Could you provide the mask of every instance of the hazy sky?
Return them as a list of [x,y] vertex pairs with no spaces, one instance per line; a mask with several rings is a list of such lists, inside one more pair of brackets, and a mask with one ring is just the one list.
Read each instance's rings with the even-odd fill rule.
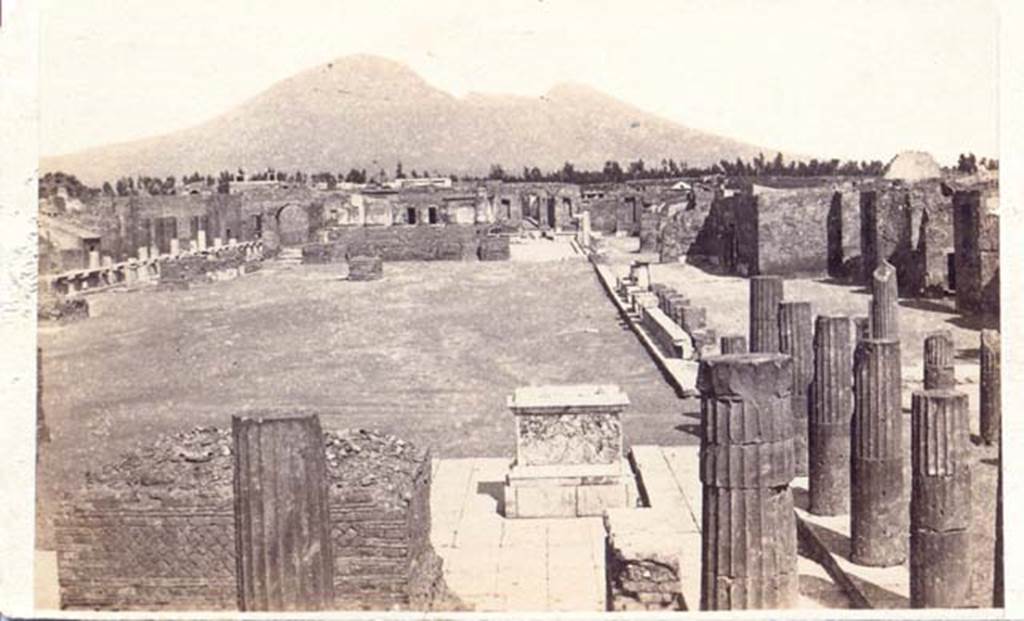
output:
[[43,0],[41,19],[41,153],[49,155],[166,132],[203,122],[300,70],[352,53],[376,54],[404,62],[433,85],[459,96],[469,91],[539,95],[563,80],[586,83],[634,105],[692,127],[791,152],[855,159],[887,159],[902,149],[925,149],[948,163],[961,151],[972,150],[981,155],[997,155],[997,17],[990,4],[982,1],[729,1],[572,1],[422,0],[413,2],[214,0]]

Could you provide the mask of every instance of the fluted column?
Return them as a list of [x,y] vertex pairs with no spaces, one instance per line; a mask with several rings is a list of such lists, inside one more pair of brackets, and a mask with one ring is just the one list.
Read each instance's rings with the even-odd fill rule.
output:
[[790,410],[791,359],[786,355],[765,353],[716,356],[702,360],[697,384],[702,396],[702,440],[700,456],[700,475],[703,487],[701,608],[706,610],[784,608],[796,603],[797,591],[795,514],[789,484],[794,475],[792,418]]
[[900,347],[897,339],[865,339],[858,344],[854,358],[854,412],[851,425],[851,528],[852,560],[858,564],[874,566],[891,566],[905,562],[907,546],[907,520],[903,478]]
[[980,341],[981,374],[980,381],[980,434],[985,443],[991,445],[998,441],[1000,435],[1001,419],[1001,398],[1000,394],[1001,378],[1001,358],[1000,333],[995,330],[982,330]]
[[856,316],[852,318],[852,320],[854,327],[854,333],[858,342],[861,340],[871,337],[871,333],[870,320],[869,316],[863,315],[865,316]]
[[871,334],[873,338],[884,339],[899,339],[898,308],[898,292],[897,273],[895,267],[887,261],[883,260],[873,272],[871,282],[872,299],[870,309]]
[[815,323],[814,348],[814,379],[811,392],[812,397],[808,423],[809,479],[810,512],[817,515],[840,515],[849,512],[850,482],[850,422],[853,413],[851,327],[849,319],[844,316],[818,316]]
[[749,311],[749,344],[751,352],[777,353],[779,349],[778,316],[778,308],[783,299],[783,280],[777,276],[754,276],[750,278]]
[[737,354],[748,353],[747,342],[746,337],[741,335],[728,335],[720,337],[720,349],[722,354]]
[[809,302],[782,302],[779,307],[779,326],[780,352],[792,357],[792,378],[791,409],[794,421],[794,436],[795,464],[797,476],[806,476],[808,472],[808,413],[810,394],[810,388],[814,373],[811,319],[811,307]]
[[916,391],[912,398],[912,478],[910,548],[910,594],[912,608],[934,607],[947,608],[962,607],[966,605],[970,585],[971,570],[970,539],[969,531],[972,499],[969,447],[968,395],[947,389]]
[[955,385],[954,355],[955,351],[952,334],[949,330],[941,330],[929,334],[924,340],[924,386],[925,390],[945,388],[953,389]]

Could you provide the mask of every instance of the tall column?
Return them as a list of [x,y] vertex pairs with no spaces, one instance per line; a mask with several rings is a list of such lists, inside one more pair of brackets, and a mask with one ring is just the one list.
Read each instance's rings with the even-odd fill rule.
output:
[[812,397],[808,423],[809,479],[810,512],[816,515],[841,515],[849,512],[850,482],[850,423],[853,411],[852,374],[852,355],[849,318],[843,316],[817,316],[815,324],[814,347],[814,380],[812,384]]
[[808,413],[811,383],[814,375],[814,368],[811,321],[811,307],[809,302],[782,302],[779,307],[779,351],[792,357],[792,375],[791,410],[794,421],[794,434],[795,466],[797,476],[806,476],[808,472]]
[[794,475],[792,416],[790,410],[791,358],[778,353],[719,355],[702,360],[696,383],[702,398],[700,475],[703,486],[701,610],[785,608],[795,603],[797,594],[795,514],[789,484]]
[[924,342],[924,386],[925,390],[934,389],[953,389],[955,385],[954,355],[955,351],[952,334],[948,329],[929,333]]
[[239,608],[243,611],[324,610],[333,607],[333,552],[328,511],[328,485],[323,436],[318,418],[314,416],[268,419],[234,416],[232,420],[234,447],[234,504]]
[[778,316],[779,305],[783,298],[783,280],[777,276],[754,276],[750,278],[749,311],[749,343],[751,352],[777,353],[779,349]]
[[883,260],[873,272],[871,281],[872,299],[870,309],[871,334],[874,339],[899,339],[898,312],[898,292],[897,273],[895,267],[887,261]]
[[727,335],[720,338],[720,350],[722,354],[739,354],[748,353],[746,337],[741,335]]
[[984,442],[990,445],[998,441],[1000,436],[1001,420],[1001,401],[1000,392],[1001,356],[1000,333],[995,330],[982,330],[980,340],[981,375],[980,380],[980,433]]
[[935,607],[950,608],[966,606],[971,574],[970,536],[969,532],[972,498],[969,448],[968,395],[947,389],[916,391],[912,398],[912,478],[910,548],[910,590],[911,606],[915,608]]
[[851,522],[852,561],[862,565],[886,567],[903,563],[906,559],[907,543],[907,517],[904,497],[901,398],[900,346],[898,340],[873,338],[860,341],[854,355],[854,412],[851,424]]

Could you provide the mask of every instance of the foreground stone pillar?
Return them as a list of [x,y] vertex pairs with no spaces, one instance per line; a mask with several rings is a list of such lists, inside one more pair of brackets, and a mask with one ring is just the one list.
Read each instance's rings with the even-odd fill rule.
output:
[[777,276],[754,276],[750,278],[749,311],[750,352],[779,353],[778,311],[783,298],[783,280]]
[[980,382],[980,426],[980,435],[985,443],[991,445],[999,441],[1001,425],[1001,360],[1000,332],[993,330],[982,330],[980,340],[980,357],[981,361]]
[[810,512],[816,515],[841,515],[849,512],[850,482],[850,423],[853,411],[852,374],[852,356],[849,319],[844,316],[818,316],[815,323],[814,348],[814,378],[811,391],[812,395],[808,424],[809,480]]
[[903,478],[900,347],[898,340],[873,338],[860,341],[854,355],[854,412],[851,425],[851,560],[862,565],[886,567],[901,564],[906,560],[907,540],[907,520]]
[[624,457],[621,414],[629,403],[627,396],[615,385],[524,386],[516,389],[507,403],[516,418],[516,457],[508,473],[504,490],[505,517],[512,518],[599,516],[608,508],[636,507],[637,492],[631,469]]
[[925,390],[936,389],[953,389],[955,385],[955,378],[954,355],[955,351],[952,334],[949,330],[942,330],[931,333],[925,338],[923,363],[924,367],[924,386]]
[[912,398],[912,479],[910,547],[910,590],[911,606],[915,608],[937,607],[946,608],[964,607],[967,601],[971,575],[971,564],[969,527],[972,513],[972,498],[969,447],[969,427],[967,395],[950,389],[916,391]]
[[792,376],[791,410],[794,421],[794,443],[796,476],[806,476],[808,472],[808,414],[811,384],[814,374],[814,367],[811,320],[811,307],[809,302],[782,302],[779,307],[779,352],[792,356]]
[[729,335],[720,337],[720,350],[722,354],[737,354],[748,353],[747,342],[746,337],[741,335]]
[[871,312],[870,316],[871,334],[874,339],[899,339],[898,312],[898,292],[897,273],[895,267],[887,261],[883,261],[873,272],[871,282],[872,299],[870,308]]
[[234,447],[234,504],[236,539],[238,602],[241,611],[327,610],[334,606],[333,549],[328,510],[328,485],[323,433],[317,416],[267,419],[234,416],[232,420]]
[[791,358],[777,352],[708,357],[701,362],[697,384],[702,400],[702,441],[700,455],[700,475],[703,486],[701,599],[702,610],[786,608],[796,602],[798,584],[795,516],[789,484],[794,475],[793,433],[790,394],[792,382]]

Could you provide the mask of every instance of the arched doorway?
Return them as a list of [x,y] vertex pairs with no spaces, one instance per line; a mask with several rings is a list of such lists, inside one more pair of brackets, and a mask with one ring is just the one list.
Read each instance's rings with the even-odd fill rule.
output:
[[305,244],[309,239],[309,219],[306,210],[301,206],[294,204],[289,204],[279,208],[275,214],[275,222],[281,246],[292,246]]

